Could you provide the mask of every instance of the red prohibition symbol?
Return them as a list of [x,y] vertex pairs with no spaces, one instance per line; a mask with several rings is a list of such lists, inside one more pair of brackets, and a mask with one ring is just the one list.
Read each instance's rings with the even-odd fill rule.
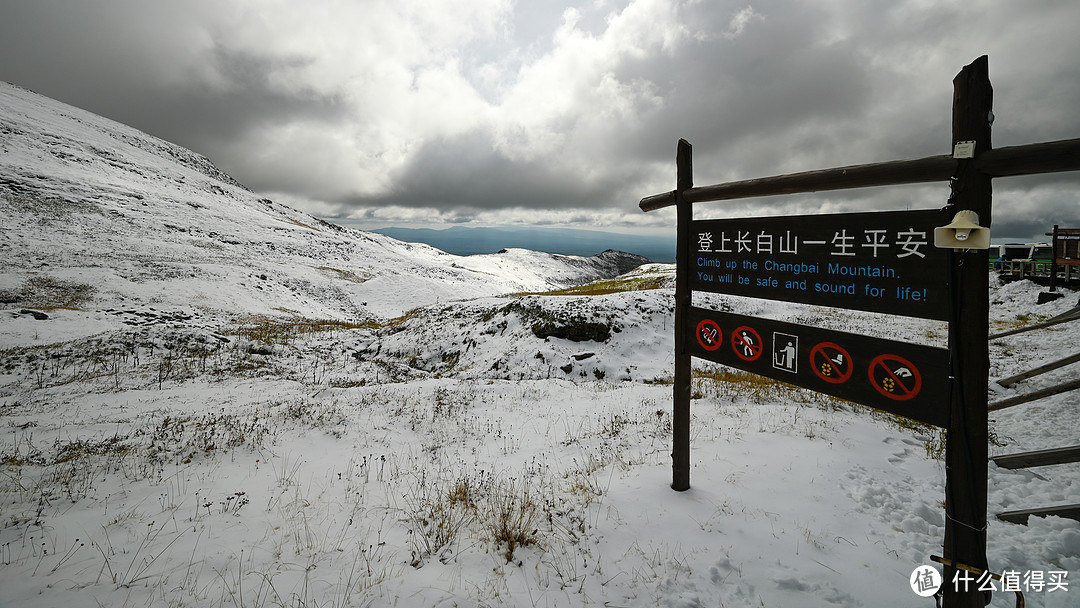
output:
[[914,398],[919,392],[921,388],[921,376],[917,367],[907,360],[896,355],[886,354],[874,358],[869,365],[868,374],[871,383],[878,392],[891,399],[902,401]]
[[810,356],[813,371],[818,377],[827,382],[837,384],[845,382],[851,377],[854,367],[852,363],[850,354],[842,347],[832,342],[823,342],[816,345],[811,349]]
[[763,343],[761,337],[754,329],[747,326],[740,326],[731,333],[731,345],[734,352],[738,357],[746,361],[754,361],[758,359],[763,351]]
[[714,351],[718,349],[722,342],[722,333],[718,324],[710,319],[705,319],[698,324],[695,333],[699,343],[706,351]]

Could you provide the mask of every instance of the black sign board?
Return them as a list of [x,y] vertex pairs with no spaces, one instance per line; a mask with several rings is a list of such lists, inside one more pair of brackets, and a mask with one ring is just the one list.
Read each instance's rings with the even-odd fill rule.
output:
[[773,217],[693,221],[690,230],[690,289],[939,320],[950,320],[949,251],[933,246],[933,229],[952,221],[944,210],[912,211]]
[[949,395],[949,350],[894,341],[759,318],[691,307],[688,313],[688,326],[695,334],[686,342],[690,355],[813,390],[941,427],[947,426]]

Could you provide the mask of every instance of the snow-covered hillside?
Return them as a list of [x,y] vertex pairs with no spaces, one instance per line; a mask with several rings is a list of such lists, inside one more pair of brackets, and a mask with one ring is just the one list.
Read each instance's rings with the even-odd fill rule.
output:
[[0,83],[0,217],[4,218],[0,254],[6,263],[0,291],[7,304],[56,307],[74,303],[94,303],[80,308],[125,309],[141,304],[158,304],[158,308],[184,306],[235,314],[295,315],[357,319],[397,316],[418,305],[514,292],[546,290],[614,276],[648,260],[612,251],[590,258],[560,256],[521,250],[483,256],[455,257],[428,246],[404,243],[381,235],[341,228],[253,194],[200,155],[130,128],[4,83]]
[[[942,550],[944,486],[942,431],[762,378],[697,362],[692,419],[692,489],[671,491],[672,266],[652,265],[577,289],[559,289],[603,272],[596,261],[518,251],[466,258],[332,226],[248,192],[194,153],[8,85],[0,85],[0,258],[0,608],[72,606],[144,607],[758,606],[779,607],[933,606],[908,586],[912,572]],[[1046,585],[1026,593],[1028,607],[1073,608],[1080,597],[1080,526],[1070,519],[1035,517],[1024,527],[991,518],[987,533],[991,569],[1044,576]],[[939,346],[946,338],[944,323],[698,293],[695,305]],[[993,454],[1071,446],[1080,434],[1080,394],[1074,391],[993,414]],[[1012,471],[990,465],[989,512],[1074,502],[1080,494],[1080,467],[1067,465]],[[1075,323],[992,340],[991,377],[1002,378],[1076,352]],[[1027,281],[1003,284],[994,278],[990,296],[994,330],[1030,324],[1080,306],[1077,293],[1037,306],[1039,287]],[[992,401],[1075,378],[1075,364],[1006,388],[991,384]],[[1013,606],[1012,594],[998,592],[992,606]],[[613,267],[622,257],[609,253],[598,264]]]

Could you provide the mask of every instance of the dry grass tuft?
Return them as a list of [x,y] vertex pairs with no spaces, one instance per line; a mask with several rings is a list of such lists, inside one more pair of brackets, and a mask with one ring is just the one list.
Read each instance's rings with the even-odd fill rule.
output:
[[670,287],[670,277],[638,277],[636,278],[620,278],[597,281],[584,285],[544,292],[535,292],[516,294],[520,296],[531,295],[560,296],[582,296],[605,295],[615,293],[660,289]]

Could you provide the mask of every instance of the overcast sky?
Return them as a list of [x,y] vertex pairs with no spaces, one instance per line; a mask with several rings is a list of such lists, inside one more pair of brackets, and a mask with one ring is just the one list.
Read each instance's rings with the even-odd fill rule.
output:
[[[673,225],[673,212],[639,212],[640,198],[674,189],[676,141],[682,136],[694,144],[695,183],[701,185],[845,165],[946,154],[949,150],[952,79],[962,67],[985,53],[995,91],[995,147],[1080,137],[1080,3],[1075,0],[753,0],[617,0],[517,2],[506,0],[0,0],[0,78],[136,127],[204,154],[247,187],[323,217],[364,219],[370,228],[419,222],[450,225],[549,224],[596,228]],[[1080,174],[1075,173],[995,180],[995,238],[1037,235],[1055,223],[1080,226]],[[944,185],[869,189],[701,206],[698,216],[942,207],[949,194]]]

